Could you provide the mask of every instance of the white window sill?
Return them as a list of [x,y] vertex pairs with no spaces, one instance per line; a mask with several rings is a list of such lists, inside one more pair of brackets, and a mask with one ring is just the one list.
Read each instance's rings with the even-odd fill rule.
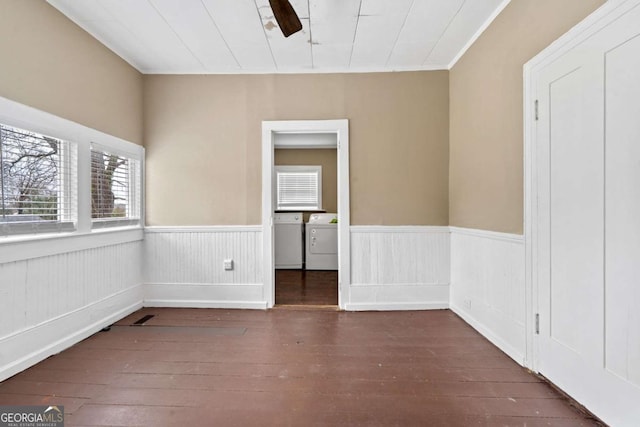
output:
[[127,218],[125,219],[96,219],[92,220],[92,231],[98,231],[108,229],[121,229],[135,227],[140,227],[141,222],[139,218]]
[[326,210],[322,209],[302,208],[279,208],[274,211],[276,212],[300,212],[319,213],[326,213]]

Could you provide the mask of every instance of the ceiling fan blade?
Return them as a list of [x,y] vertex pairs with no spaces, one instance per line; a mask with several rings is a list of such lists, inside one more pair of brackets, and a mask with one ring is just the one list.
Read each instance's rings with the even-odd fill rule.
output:
[[275,18],[284,36],[288,37],[302,29],[302,24],[295,11],[288,0],[269,0],[269,2]]

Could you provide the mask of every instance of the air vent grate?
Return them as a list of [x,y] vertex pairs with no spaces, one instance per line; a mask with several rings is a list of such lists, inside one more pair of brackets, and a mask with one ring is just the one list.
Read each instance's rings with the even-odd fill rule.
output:
[[142,326],[148,321],[154,317],[156,315],[146,315],[144,316],[132,324],[131,326]]

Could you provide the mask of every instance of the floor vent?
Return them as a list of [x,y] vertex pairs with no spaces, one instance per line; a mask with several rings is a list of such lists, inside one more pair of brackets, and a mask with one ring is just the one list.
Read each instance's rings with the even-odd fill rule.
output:
[[142,326],[149,320],[155,316],[156,315],[145,315],[145,316],[141,318],[132,324],[131,326]]

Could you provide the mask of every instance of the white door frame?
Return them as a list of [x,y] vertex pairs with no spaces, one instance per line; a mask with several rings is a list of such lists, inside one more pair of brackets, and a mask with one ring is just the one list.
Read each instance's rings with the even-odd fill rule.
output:
[[538,295],[539,295],[537,250],[538,240],[538,190],[536,186],[539,165],[536,156],[536,114],[537,84],[539,73],[542,69],[631,9],[639,5],[639,0],[610,0],[546,48],[524,65],[524,179],[525,183],[524,196],[525,268],[525,315],[526,341],[525,366],[537,373],[539,368],[539,345],[536,332],[536,314],[539,306]]
[[[275,277],[273,223],[274,203],[273,184],[275,173],[274,163],[275,135],[279,133],[326,133],[335,134],[337,138],[338,232],[338,305],[343,310],[349,299],[348,293],[350,282],[350,207],[349,184],[349,125],[347,119],[336,120],[267,121],[262,121],[262,217],[263,239],[263,296],[268,308],[272,308],[275,303]],[[308,145],[313,148],[313,143]]]

